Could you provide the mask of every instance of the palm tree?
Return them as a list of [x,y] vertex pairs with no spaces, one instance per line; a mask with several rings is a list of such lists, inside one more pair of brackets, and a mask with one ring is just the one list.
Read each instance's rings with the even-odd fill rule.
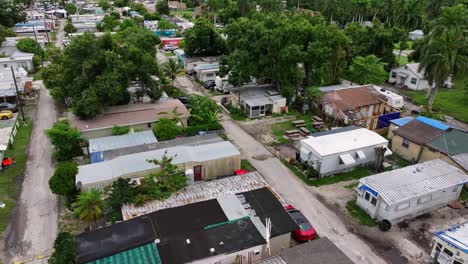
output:
[[426,79],[434,86],[428,92],[427,97],[429,98],[428,105],[431,110],[439,88],[443,86],[446,80],[461,73],[465,73],[468,68],[468,43],[467,39],[468,17],[468,12],[463,6],[459,5],[458,6],[448,7],[444,9],[442,15],[434,21],[435,27],[418,48],[417,52],[420,57],[420,70],[424,70]]
[[88,221],[92,221],[96,222],[100,218],[103,216],[104,211],[105,207],[105,203],[102,197],[102,192],[95,189],[91,189],[91,190],[81,193],[78,197],[76,201],[72,205],[78,217],[82,220]]
[[170,59],[164,66],[164,71],[171,80],[172,80],[171,85],[174,86],[174,81],[179,73],[181,73],[183,69],[182,69],[181,65],[176,62],[176,60],[172,59]]

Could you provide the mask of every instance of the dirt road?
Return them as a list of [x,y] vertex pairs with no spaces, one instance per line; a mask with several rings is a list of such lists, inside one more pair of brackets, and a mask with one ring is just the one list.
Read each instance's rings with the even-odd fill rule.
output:
[[336,214],[323,205],[310,191],[307,186],[275,157],[260,143],[243,130],[231,120],[223,120],[222,123],[228,136],[247,158],[265,178],[270,185],[289,203],[300,209],[315,227],[320,235],[328,237],[331,240],[347,255],[356,263],[365,263],[372,264],[387,263],[381,257],[375,254],[373,249],[369,247],[366,243],[356,236],[348,231],[345,225]]
[[[35,255],[45,256],[44,252],[52,248],[57,234],[58,218],[58,202],[55,195],[51,193],[48,185],[48,181],[53,172],[52,147],[43,130],[50,128],[57,119],[57,112],[53,100],[46,89],[41,85],[40,97],[38,103],[36,112],[33,117],[34,123],[34,127],[29,149],[28,160],[20,200],[18,201],[17,208],[10,225],[10,231],[6,240],[6,247],[5,252],[8,254],[6,263],[11,263],[10,259],[21,259],[25,257],[29,258]],[[47,257],[38,260],[37,259],[26,263],[47,263]]]
[[67,20],[59,20],[58,23],[58,29],[56,35],[55,46],[59,48],[63,48],[63,39],[65,32],[64,33],[64,28],[66,21]]

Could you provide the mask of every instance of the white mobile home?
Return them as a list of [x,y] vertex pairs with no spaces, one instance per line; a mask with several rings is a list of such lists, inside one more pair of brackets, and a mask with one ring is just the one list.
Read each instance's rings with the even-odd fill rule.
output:
[[417,40],[423,38],[424,36],[424,32],[421,30],[415,30],[410,32],[409,33],[409,39],[413,40]]
[[[300,153],[300,161],[314,167],[318,172],[320,177],[327,176],[352,170],[355,166],[369,164],[375,162],[376,154],[376,148],[381,147],[387,148],[388,144],[388,140],[376,133],[365,128],[354,126],[351,126],[342,128],[313,134],[306,139],[300,141],[301,146]],[[384,155],[390,155],[391,151],[387,149]]]
[[246,115],[250,118],[255,118],[265,116],[271,114],[278,113],[282,113],[286,106],[286,98],[281,95],[269,85],[247,85],[230,89],[230,93],[231,101],[234,104],[241,105],[245,110]]
[[439,231],[434,234],[433,242],[433,247],[431,253],[431,258],[435,261],[432,263],[444,263],[455,264],[468,263],[468,222],[463,223],[455,226],[443,231]]
[[203,82],[210,81],[210,80],[214,81],[219,72],[219,63],[214,63],[212,64],[201,64],[194,67],[194,71],[196,72],[197,79],[198,79]]
[[[394,83],[397,87],[401,87],[406,88],[413,90],[426,90],[431,87],[430,83],[425,79],[424,74],[424,70],[419,71],[419,63],[411,63],[409,64],[403,65],[395,68],[391,70],[388,82],[390,83]],[[450,88],[454,85],[451,82],[451,77],[445,81],[444,86]]]
[[386,220],[393,224],[404,220],[413,218],[419,215],[430,212],[452,202],[457,200],[459,196],[464,184],[468,182],[468,176],[459,169],[439,159],[437,159],[394,170],[385,172],[360,179],[358,189],[357,204],[362,208],[373,218],[379,220]]

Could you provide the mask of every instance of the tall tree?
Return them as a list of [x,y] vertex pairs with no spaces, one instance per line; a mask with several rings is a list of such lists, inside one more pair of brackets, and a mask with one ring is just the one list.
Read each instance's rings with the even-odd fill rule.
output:
[[54,146],[54,157],[59,161],[64,161],[69,160],[76,156],[82,155],[81,143],[83,143],[83,139],[81,138],[80,133],[76,128],[71,128],[67,120],[63,120],[55,123],[53,127],[45,131],[51,142]]
[[7,27],[13,27],[16,23],[21,22],[25,22],[26,20],[26,14],[23,9],[22,6],[17,4],[13,1],[4,0],[0,0],[0,25]]
[[105,202],[103,199],[101,191],[94,189],[90,190],[82,193],[78,196],[76,201],[73,204],[74,209],[77,216],[82,220],[93,222],[95,222],[99,219],[104,215],[105,206]]
[[352,63],[349,68],[349,77],[351,81],[356,83],[363,84],[380,84],[384,82],[388,75],[384,68],[385,63],[381,62],[375,55],[371,55],[364,57],[358,56],[354,58]]
[[121,215],[121,208],[124,204],[129,203],[135,203],[135,198],[137,194],[136,184],[129,179],[120,178],[112,183],[111,193],[107,199],[107,203],[111,210],[113,220],[121,220],[122,216]]
[[217,31],[212,23],[205,19],[197,19],[195,23],[194,27],[186,31],[184,40],[185,42],[184,52],[189,56],[216,56],[221,55],[226,53],[226,42]]
[[54,194],[66,196],[72,200],[78,191],[76,187],[76,175],[78,172],[78,168],[76,163],[72,162],[64,162],[58,164],[53,175],[49,180],[49,186],[51,190]]
[[171,80],[172,81],[171,86],[174,86],[174,82],[178,74],[180,74],[183,70],[181,66],[177,61],[173,59],[169,59],[169,61],[164,65],[164,69],[163,67],[165,73]]

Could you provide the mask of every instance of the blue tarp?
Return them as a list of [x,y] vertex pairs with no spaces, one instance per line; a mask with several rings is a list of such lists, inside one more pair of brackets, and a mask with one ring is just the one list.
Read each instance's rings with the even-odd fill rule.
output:
[[431,126],[444,131],[448,130],[451,127],[437,120],[422,116],[419,116],[415,119],[417,120]]
[[392,120],[391,119],[391,123],[392,123],[400,127],[405,125],[413,120],[414,120],[414,118],[410,116],[406,117],[400,118]]
[[365,185],[361,185],[359,188],[360,190],[364,190],[370,193],[375,197],[377,197],[378,193],[369,187]]
[[176,29],[170,29],[168,30],[156,30],[155,32],[158,36],[171,37],[175,37],[177,32],[176,33]]
[[101,162],[105,161],[104,160],[103,152],[101,151],[98,152],[90,153],[90,160],[91,164]]
[[385,128],[390,126],[390,121],[396,119],[398,119],[400,116],[400,112],[394,112],[396,113],[392,113],[380,116],[379,119],[378,124],[378,128]]

